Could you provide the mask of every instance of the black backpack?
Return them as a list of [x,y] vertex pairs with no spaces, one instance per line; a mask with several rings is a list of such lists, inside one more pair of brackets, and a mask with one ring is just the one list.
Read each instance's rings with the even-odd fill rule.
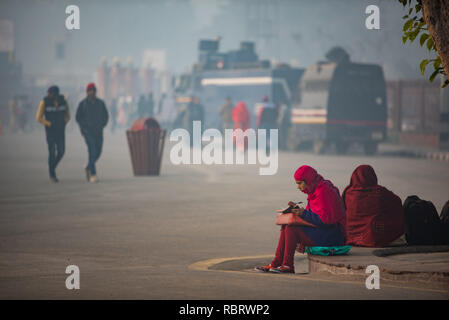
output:
[[437,211],[432,202],[420,199],[417,195],[407,197],[403,204],[405,219],[406,238],[408,245],[436,245],[441,244],[441,227],[442,225]]
[[443,207],[442,210],[440,217],[442,225],[442,230],[441,239],[443,244],[449,245],[449,201],[447,201]]

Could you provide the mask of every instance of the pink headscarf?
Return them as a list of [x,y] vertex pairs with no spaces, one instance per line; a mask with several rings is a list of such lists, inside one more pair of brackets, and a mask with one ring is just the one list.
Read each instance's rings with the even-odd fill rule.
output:
[[295,173],[294,176],[295,181],[305,181],[307,186],[303,192],[308,194],[306,210],[310,210],[319,216],[323,223],[328,224],[340,224],[344,231],[345,223],[345,210],[343,202],[340,196],[338,188],[333,185],[329,180],[325,180],[322,176],[318,174],[316,170],[309,166],[304,165],[298,168]]

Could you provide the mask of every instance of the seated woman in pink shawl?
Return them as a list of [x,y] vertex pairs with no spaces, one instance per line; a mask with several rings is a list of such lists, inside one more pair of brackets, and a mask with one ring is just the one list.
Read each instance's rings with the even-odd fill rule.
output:
[[[291,211],[316,227],[297,225],[282,225],[281,232],[275,256],[271,264],[261,267],[257,267],[256,270],[265,272],[284,273],[294,273],[294,254],[296,249],[303,253],[305,246],[343,246],[345,243],[345,210],[343,202],[338,189],[329,180],[325,180],[316,170],[309,166],[301,166],[294,174],[295,181],[299,190],[306,194],[308,203],[305,209],[300,207]],[[295,205],[293,202],[289,202],[289,206]]]

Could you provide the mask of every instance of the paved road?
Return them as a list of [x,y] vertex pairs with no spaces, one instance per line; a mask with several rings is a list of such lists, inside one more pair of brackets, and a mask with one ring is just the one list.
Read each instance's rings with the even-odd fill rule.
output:
[[[449,293],[436,290],[416,290],[399,286],[381,286],[381,290],[367,290],[363,283],[331,276],[320,278],[304,276],[296,278],[245,273],[210,272],[188,269],[189,265],[199,261],[216,258],[261,255],[273,253],[279,231],[273,224],[274,210],[282,206],[289,200],[305,200],[305,196],[297,191],[291,175],[300,164],[310,164],[341,189],[348,183],[351,172],[358,164],[369,163],[376,169],[381,183],[403,197],[412,193],[433,201],[439,211],[449,196],[449,163],[425,160],[379,157],[365,157],[361,155],[335,156],[317,156],[306,153],[281,153],[279,157],[279,170],[276,176],[258,176],[258,165],[206,166],[191,165],[175,166],[169,162],[167,146],[161,177],[133,177],[124,134],[106,135],[103,155],[98,165],[100,184],[88,184],[85,180],[83,170],[87,156],[83,141],[76,132],[67,136],[67,152],[58,170],[60,184],[52,184],[48,181],[46,163],[47,152],[43,131],[34,133],[0,137],[0,298],[107,298],[184,299],[296,299],[332,298],[345,299],[367,298],[382,299],[449,298]],[[81,290],[70,291],[65,288],[65,267],[71,264],[79,266],[81,273]]]

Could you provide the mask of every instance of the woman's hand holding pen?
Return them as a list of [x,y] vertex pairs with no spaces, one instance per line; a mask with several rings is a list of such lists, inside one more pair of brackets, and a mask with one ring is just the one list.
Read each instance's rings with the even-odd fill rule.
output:
[[294,208],[298,206],[298,204],[296,202],[290,201],[288,202],[288,206]]
[[291,212],[298,216],[299,217],[300,217],[305,209],[301,207],[299,207],[291,209]]

